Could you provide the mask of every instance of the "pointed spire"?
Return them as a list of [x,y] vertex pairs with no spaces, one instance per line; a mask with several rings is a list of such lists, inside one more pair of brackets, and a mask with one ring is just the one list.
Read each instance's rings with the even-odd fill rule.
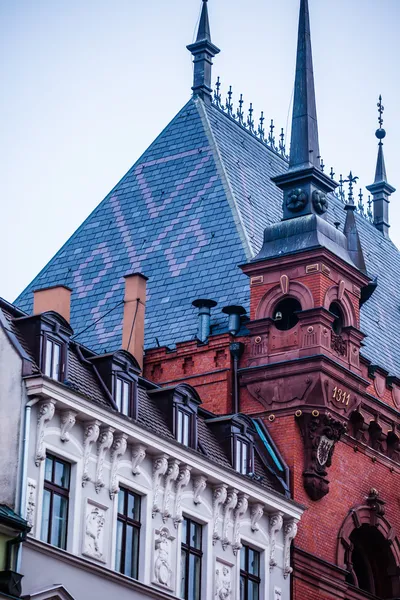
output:
[[312,52],[309,13],[308,0],[301,0],[299,24],[296,69],[291,139],[290,162],[290,169],[296,169],[313,165],[318,168],[320,155],[319,148],[318,128],[315,93]]
[[202,8],[196,41],[192,44],[188,45],[187,48],[192,54],[194,58],[194,77],[192,89],[194,97],[199,97],[207,102],[211,102],[212,96],[211,80],[212,58],[220,52],[219,48],[211,43],[211,37],[208,10],[208,0],[202,0]]
[[378,119],[379,127],[375,134],[379,141],[378,146],[378,153],[374,184],[366,187],[372,193],[373,199],[373,221],[376,228],[382,232],[385,237],[389,237],[389,204],[391,194],[397,190],[387,182],[387,178],[384,155],[383,148],[383,140],[386,136],[386,130],[382,127],[384,107],[382,103],[382,96],[379,96],[378,109],[379,116]]

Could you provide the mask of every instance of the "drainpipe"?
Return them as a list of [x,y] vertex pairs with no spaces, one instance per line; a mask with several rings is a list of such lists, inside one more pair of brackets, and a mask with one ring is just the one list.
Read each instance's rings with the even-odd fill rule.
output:
[[233,414],[239,413],[239,393],[238,370],[238,366],[239,360],[244,350],[244,344],[240,342],[234,342],[230,344],[230,352],[233,358]]
[[[23,519],[25,517],[27,482],[28,459],[31,413],[32,406],[34,406],[40,399],[35,399],[28,402],[25,407],[24,418],[22,448],[22,457],[20,475],[19,495],[20,499],[19,504],[19,514]],[[21,568],[22,556],[22,548],[20,543],[16,550],[16,572],[19,573]]]
[[192,302],[192,306],[198,308],[198,329],[197,338],[202,343],[206,343],[210,334],[210,327],[211,309],[217,305],[216,301],[208,299],[198,299]]

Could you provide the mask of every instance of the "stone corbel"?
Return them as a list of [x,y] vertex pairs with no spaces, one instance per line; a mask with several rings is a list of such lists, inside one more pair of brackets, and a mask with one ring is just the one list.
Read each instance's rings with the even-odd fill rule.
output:
[[110,449],[113,443],[113,437],[114,429],[108,426],[102,429],[99,436],[98,441],[98,449],[97,454],[98,454],[95,485],[96,493],[99,493],[105,485],[103,478],[103,471],[106,452]]
[[37,443],[35,461],[37,468],[44,459],[45,459],[46,455],[44,444],[45,431],[48,424],[54,416],[55,412],[55,404],[56,404],[54,400],[47,400],[40,403],[38,411],[37,432]]
[[201,494],[205,491],[207,484],[207,479],[204,475],[199,475],[194,478],[193,483],[193,502],[197,505],[202,503],[202,501]]
[[259,531],[259,524],[258,524],[264,513],[264,505],[259,503],[256,503],[251,506],[250,514],[251,520],[251,529],[254,533],[255,532]]
[[240,539],[240,532],[241,522],[248,509],[248,501],[249,495],[242,493],[238,495],[237,504],[234,513],[233,539],[232,546],[235,557],[242,547]]
[[284,534],[284,569],[283,574],[285,579],[291,574],[293,570],[290,564],[290,550],[292,542],[295,537],[297,533],[297,521],[293,519],[289,520],[290,521],[285,521],[283,530]]
[[70,432],[74,426],[76,422],[76,417],[78,413],[74,411],[70,410],[66,410],[61,413],[61,425],[60,438],[62,442],[68,442],[70,438]]
[[325,414],[321,413],[316,409],[309,413],[301,413],[297,418],[303,439],[305,463],[303,474],[303,479],[304,487],[311,499],[315,501],[319,500],[329,492],[329,480],[326,478],[327,474],[327,470],[331,465],[335,445],[337,442],[346,431],[346,425],[340,421],[332,417],[329,413]]
[[385,422],[377,416],[370,424],[369,427],[370,443],[372,448],[383,454],[387,454],[387,436],[389,432],[390,428],[390,424]]
[[172,516],[170,510],[170,504],[172,492],[173,484],[177,479],[179,475],[179,461],[176,459],[170,459],[168,465],[167,471],[165,477],[165,485],[163,502],[162,519],[165,524],[168,518]]
[[110,497],[112,501],[115,496],[119,491],[119,487],[117,479],[117,476],[120,460],[126,452],[127,446],[127,435],[123,433],[119,433],[114,436],[114,440],[111,449],[111,462],[110,485]]
[[91,448],[93,443],[97,442],[100,432],[100,422],[96,420],[91,422],[86,425],[84,433],[83,456],[83,465],[82,484],[83,488],[89,480],[90,482],[89,469],[89,461],[91,452]]
[[140,444],[136,444],[132,446],[132,474],[136,476],[137,475],[141,474],[141,470],[140,466],[146,456],[146,446]]
[[270,570],[271,570],[277,565],[276,558],[275,560],[276,541],[278,534],[281,530],[283,525],[283,513],[278,512],[270,515],[269,524],[270,548],[270,562],[269,560]]
[[152,517],[155,517],[156,513],[160,512],[159,501],[160,490],[161,484],[161,479],[163,475],[167,472],[168,466],[168,457],[165,453],[154,458],[153,467],[153,498]]
[[222,506],[225,502],[227,498],[227,484],[216,484],[213,489],[213,546],[221,537],[219,531],[220,512]]
[[231,521],[231,516],[234,509],[236,508],[238,500],[238,490],[232,488],[227,491],[227,498],[224,507],[223,529],[222,532],[222,546],[224,551],[230,543],[229,536],[229,528]]
[[183,489],[189,484],[191,473],[191,467],[187,465],[182,465],[179,470],[179,474],[176,481],[176,489],[175,510],[175,514],[173,522],[176,529],[183,519],[182,508],[181,506]]

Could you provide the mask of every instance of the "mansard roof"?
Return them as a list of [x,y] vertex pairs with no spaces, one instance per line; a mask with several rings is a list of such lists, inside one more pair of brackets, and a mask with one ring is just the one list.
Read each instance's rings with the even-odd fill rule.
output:
[[[212,334],[226,329],[226,318],[221,311],[225,305],[236,304],[249,308],[249,281],[236,266],[255,257],[261,247],[264,228],[282,218],[282,193],[270,179],[288,170],[287,158],[269,147],[220,107],[195,98],[189,101],[122,179],[18,298],[16,304],[26,311],[31,312],[32,290],[58,284],[73,287],[71,323],[79,341],[99,352],[112,351],[121,346],[124,274],[138,270],[149,277],[145,332],[147,349],[158,344],[169,345],[195,338],[197,314],[191,303],[196,298],[214,298],[219,304],[212,311]],[[367,334],[363,355],[373,363],[382,366],[393,375],[400,375],[400,346],[392,341],[400,338],[400,288],[396,281],[400,266],[400,253],[390,239],[386,239],[366,218],[355,215],[369,276],[378,276],[377,290],[361,309],[361,328]],[[343,202],[331,194],[328,221],[340,223],[343,231],[345,216]]]

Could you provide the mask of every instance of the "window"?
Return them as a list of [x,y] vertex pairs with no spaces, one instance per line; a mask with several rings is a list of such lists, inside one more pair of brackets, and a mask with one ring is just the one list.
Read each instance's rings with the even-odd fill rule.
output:
[[245,475],[249,473],[251,469],[250,468],[251,459],[250,444],[242,439],[236,437],[235,442],[235,469],[240,473]]
[[116,570],[124,574],[137,580],[138,577],[139,541],[141,524],[140,520],[141,500],[140,496],[128,490],[121,488],[119,492],[118,499],[117,534],[116,563]]
[[200,600],[201,590],[201,572],[202,550],[202,526],[188,518],[184,518],[182,525],[181,565],[181,583],[180,598],[187,600]]
[[61,378],[61,364],[62,348],[61,344],[55,341],[50,338],[46,337],[45,340],[44,361],[44,374],[47,376],[59,381]]
[[240,559],[241,563],[240,568],[240,600],[260,600],[260,553],[245,545],[243,545],[240,554]]
[[329,312],[330,312],[335,316],[335,320],[333,321],[332,326],[333,331],[336,335],[340,335],[342,331],[342,329],[344,325],[344,319],[342,310],[340,306],[337,302],[332,302],[329,308]]
[[123,414],[129,416],[134,416],[133,403],[133,394],[132,390],[133,386],[133,382],[123,379],[119,377],[115,377],[115,402],[117,406],[119,411]]
[[293,298],[286,298],[279,302],[274,311],[273,316],[275,327],[279,330],[284,331],[292,329],[298,322],[298,317],[296,313],[302,310],[301,306],[299,301]]
[[177,412],[177,441],[189,447],[190,441],[190,437],[191,415],[185,411],[178,409]]
[[52,456],[48,455],[45,462],[45,468],[42,519],[41,530],[41,539],[46,542],[62,549],[66,549],[68,512],[70,477],[70,464]]

